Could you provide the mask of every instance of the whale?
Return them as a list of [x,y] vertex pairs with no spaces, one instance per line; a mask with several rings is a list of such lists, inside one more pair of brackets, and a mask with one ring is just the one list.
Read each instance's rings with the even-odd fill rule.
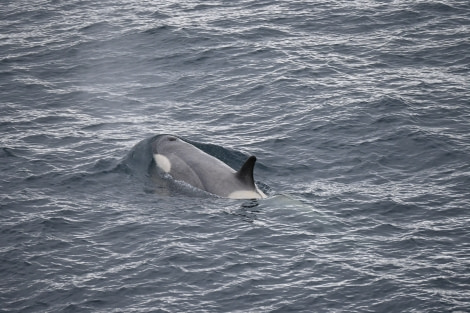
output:
[[174,135],[162,135],[157,137],[152,143],[152,147],[153,159],[158,168],[163,172],[170,175],[175,181],[182,181],[194,187],[223,198],[238,199],[259,199],[266,198],[266,195],[259,189],[255,183],[253,173],[256,160],[256,156],[250,156],[237,172],[228,165],[220,160],[210,155],[193,145]]

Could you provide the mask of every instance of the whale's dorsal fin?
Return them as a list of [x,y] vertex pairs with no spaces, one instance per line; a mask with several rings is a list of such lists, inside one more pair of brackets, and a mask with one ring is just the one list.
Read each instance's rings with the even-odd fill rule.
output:
[[236,172],[236,177],[244,183],[254,188],[255,188],[255,184],[253,176],[254,166],[256,161],[256,157],[254,156],[250,156],[245,162],[242,166],[238,172]]

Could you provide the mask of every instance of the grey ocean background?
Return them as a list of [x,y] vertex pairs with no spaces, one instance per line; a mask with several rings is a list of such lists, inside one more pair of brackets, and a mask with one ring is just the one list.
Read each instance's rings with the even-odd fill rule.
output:
[[[1,0],[0,9],[0,312],[470,312],[470,5],[469,1],[182,1],[45,1]],[[250,153],[258,157],[254,176],[269,198],[257,201],[230,200],[201,195],[179,184],[156,185],[149,145],[154,136],[165,133],[177,134],[237,168]]]

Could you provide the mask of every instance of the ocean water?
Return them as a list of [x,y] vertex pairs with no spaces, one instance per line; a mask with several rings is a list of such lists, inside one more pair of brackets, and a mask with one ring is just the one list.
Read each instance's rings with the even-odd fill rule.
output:
[[[470,5],[468,1],[271,1],[156,1],[2,0],[0,10],[0,312],[470,312]],[[174,181],[162,186],[154,178],[150,144],[155,135],[177,134],[237,169],[250,154],[258,157],[254,178],[269,198],[256,201],[224,199],[202,194]]]

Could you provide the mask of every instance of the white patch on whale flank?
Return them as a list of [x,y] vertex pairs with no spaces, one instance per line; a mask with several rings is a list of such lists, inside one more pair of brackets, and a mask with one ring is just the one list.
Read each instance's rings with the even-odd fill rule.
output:
[[169,159],[165,156],[161,154],[154,154],[154,159],[158,167],[162,169],[164,172],[169,173],[171,169],[171,163]]
[[239,190],[233,192],[228,195],[228,198],[235,199],[262,199],[264,194],[262,195],[254,191],[248,190]]

